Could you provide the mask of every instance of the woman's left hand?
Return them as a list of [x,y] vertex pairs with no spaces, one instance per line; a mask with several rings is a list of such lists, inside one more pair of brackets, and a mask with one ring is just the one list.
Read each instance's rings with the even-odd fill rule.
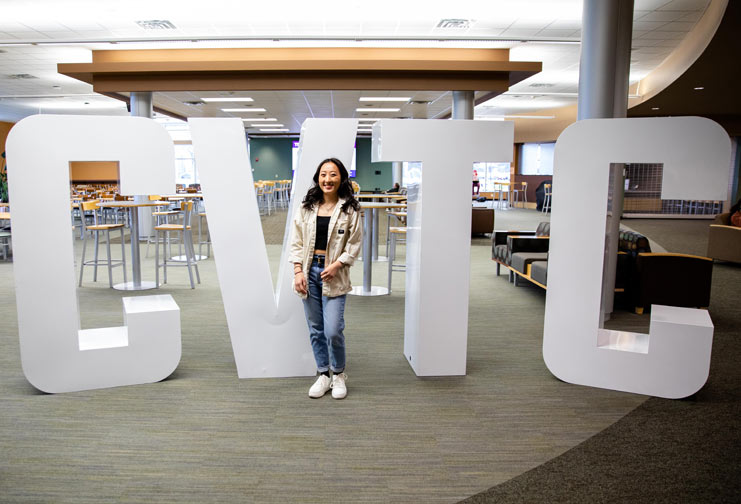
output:
[[323,282],[328,282],[332,280],[335,276],[338,270],[342,267],[342,263],[335,261],[335,262],[325,267],[325,269],[319,274]]

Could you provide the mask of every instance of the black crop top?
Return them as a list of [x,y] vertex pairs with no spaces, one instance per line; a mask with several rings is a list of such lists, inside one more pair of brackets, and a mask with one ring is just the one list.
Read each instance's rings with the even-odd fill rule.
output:
[[331,217],[329,216],[317,216],[316,229],[315,249],[323,250],[327,250],[328,232],[328,228]]

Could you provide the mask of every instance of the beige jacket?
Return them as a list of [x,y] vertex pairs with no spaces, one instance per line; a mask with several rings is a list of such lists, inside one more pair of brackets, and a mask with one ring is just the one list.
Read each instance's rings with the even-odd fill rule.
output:
[[[325,297],[336,297],[347,293],[352,290],[349,274],[349,269],[360,254],[362,238],[362,232],[360,224],[360,212],[356,212],[350,207],[347,214],[340,209],[346,200],[340,198],[329,221],[326,264],[330,264],[338,260],[344,265],[330,282],[323,282],[322,292]],[[308,282],[308,273],[315,247],[316,225],[318,208],[316,204],[312,209],[307,210],[300,206],[294,217],[294,229],[289,258],[289,262],[301,264]],[[302,299],[307,297],[295,291],[295,284],[294,290]]]

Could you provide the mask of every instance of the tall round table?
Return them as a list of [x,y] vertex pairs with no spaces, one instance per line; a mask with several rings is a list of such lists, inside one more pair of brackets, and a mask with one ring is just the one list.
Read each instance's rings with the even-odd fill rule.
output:
[[395,203],[371,202],[360,204],[363,215],[363,287],[354,287],[349,294],[364,296],[370,296],[385,295],[389,293],[387,287],[376,286],[372,286],[373,242],[375,236],[377,246],[377,230],[378,222],[377,213],[378,209],[399,208],[406,208],[407,204]]
[[156,282],[141,280],[141,263],[139,247],[139,234],[138,211],[138,207],[152,207],[166,205],[166,201],[149,201],[145,202],[125,201],[106,201],[98,203],[97,207],[122,208],[128,208],[130,213],[131,256],[132,270],[132,274],[133,281],[116,284],[112,288],[119,290],[136,291],[153,289],[157,287]]

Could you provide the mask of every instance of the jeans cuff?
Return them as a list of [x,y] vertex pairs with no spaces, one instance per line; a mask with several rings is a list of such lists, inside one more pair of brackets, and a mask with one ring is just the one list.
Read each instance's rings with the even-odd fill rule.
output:
[[331,369],[328,367],[324,369],[317,369],[317,375],[324,373],[329,371]]
[[332,368],[333,375],[334,374],[339,374],[344,372],[344,368],[343,368],[340,370],[336,370]]

